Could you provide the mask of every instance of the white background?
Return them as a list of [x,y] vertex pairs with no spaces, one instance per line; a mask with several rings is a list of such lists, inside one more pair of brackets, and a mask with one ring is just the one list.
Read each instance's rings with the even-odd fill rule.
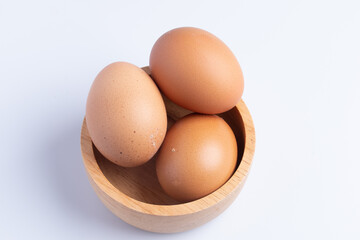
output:
[[[176,4],[171,1],[46,1],[8,1],[0,0],[0,239],[260,239],[360,239],[360,12],[360,1],[255,1],[180,1]],[[140,66],[147,66],[152,45],[162,33],[179,26],[195,26],[210,31],[224,41],[233,51],[243,68],[245,79],[244,99],[253,117],[257,134],[256,152],[249,178],[238,198],[228,210],[206,225],[184,233],[165,235],[150,233],[132,227],[115,217],[103,206],[88,183],[80,152],[80,133],[88,90],[96,74],[106,65],[115,61],[127,61]]]

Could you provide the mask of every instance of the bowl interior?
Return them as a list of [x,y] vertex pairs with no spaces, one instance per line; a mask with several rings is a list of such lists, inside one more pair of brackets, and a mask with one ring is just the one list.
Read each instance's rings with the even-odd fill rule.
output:
[[[112,185],[127,196],[141,202],[158,205],[175,205],[181,203],[169,197],[162,189],[157,179],[155,165],[156,155],[147,163],[138,167],[130,168],[121,167],[113,163],[107,159],[96,149],[95,145],[92,145],[95,158],[103,174]],[[236,171],[241,161],[244,152],[245,138],[245,131],[242,117],[238,108],[234,107],[233,109],[219,115],[221,117],[227,122],[234,132],[237,141],[238,149],[238,155]],[[164,96],[163,96],[168,115],[168,129],[174,124],[176,120],[190,113],[191,112],[176,105]]]

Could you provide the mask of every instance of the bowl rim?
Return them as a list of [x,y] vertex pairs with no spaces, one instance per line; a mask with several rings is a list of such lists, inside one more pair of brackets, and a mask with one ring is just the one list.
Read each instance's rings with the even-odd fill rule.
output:
[[232,193],[245,181],[250,169],[255,149],[255,131],[252,118],[248,109],[243,100],[240,100],[235,107],[239,112],[244,124],[245,136],[244,152],[243,153],[242,159],[237,169],[228,181],[215,191],[204,197],[194,201],[172,205],[160,205],[143,202],[132,198],[123,193],[111,184],[101,170],[97,162],[93,151],[87,151],[86,149],[92,148],[92,142],[87,130],[86,121],[86,117],[84,118],[81,131],[81,151],[84,165],[88,175],[99,188],[112,199],[128,208],[140,213],[161,216],[177,216],[190,214],[201,211],[215,205],[223,200],[227,196]]

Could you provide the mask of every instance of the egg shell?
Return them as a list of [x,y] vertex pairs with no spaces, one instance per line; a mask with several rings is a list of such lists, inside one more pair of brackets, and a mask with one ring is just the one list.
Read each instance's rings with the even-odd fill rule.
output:
[[171,100],[177,104],[192,111],[200,113],[213,114],[221,113],[231,109],[241,98],[243,92],[244,86],[243,74],[240,66],[235,56],[231,51],[220,39],[208,32],[197,28],[186,27],[171,30],[160,37],[153,46],[150,56],[150,63],[149,65],[152,76],[163,93]]
[[168,131],[156,161],[156,169],[159,182],[165,192],[174,199],[183,202],[191,201],[206,196],[220,187],[229,179],[235,170],[237,159],[237,144],[234,134],[228,124],[221,118],[215,115],[190,114],[176,122]]
[[141,165],[151,159],[158,150],[163,141],[166,133],[167,123],[167,117],[164,103],[159,90],[150,76],[141,69],[134,65],[124,62],[117,62],[109,65],[102,70],[97,76],[92,85],[88,96],[86,108],[86,121],[90,136],[94,144],[101,153],[112,162],[124,167],[132,167]]

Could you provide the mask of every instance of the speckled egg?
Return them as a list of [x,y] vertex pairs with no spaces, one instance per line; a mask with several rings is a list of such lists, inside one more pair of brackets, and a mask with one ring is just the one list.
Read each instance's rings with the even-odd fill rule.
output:
[[124,62],[116,62],[107,66],[98,74],[91,87],[88,97],[86,107],[86,122],[89,133],[94,144],[101,153],[109,160],[123,167],[131,167],[138,166],[146,162],[152,158],[158,150],[164,139],[166,133],[167,123],[167,117],[164,103],[159,90],[153,80],[141,69],[134,65]]

